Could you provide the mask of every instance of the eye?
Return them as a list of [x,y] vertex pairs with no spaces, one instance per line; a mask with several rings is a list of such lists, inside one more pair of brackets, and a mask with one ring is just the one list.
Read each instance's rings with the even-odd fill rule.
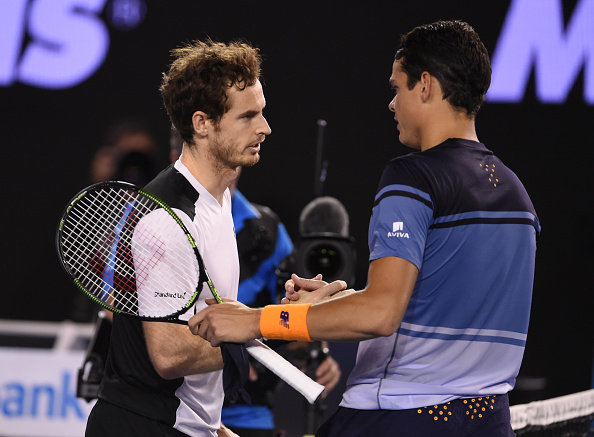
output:
[[248,112],[241,116],[241,119],[248,120],[250,120],[256,117],[257,114],[253,112]]

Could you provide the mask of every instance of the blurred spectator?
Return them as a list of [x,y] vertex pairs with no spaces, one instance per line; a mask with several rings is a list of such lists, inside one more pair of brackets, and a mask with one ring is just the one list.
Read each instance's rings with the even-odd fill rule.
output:
[[[142,119],[128,118],[116,122],[106,131],[104,146],[98,149],[91,161],[89,177],[91,184],[111,180],[120,180],[132,183],[138,186],[142,187],[156,176],[158,169],[163,167],[159,158],[164,152],[159,150],[158,141],[149,124]],[[86,323],[96,320],[99,307],[81,293],[76,293],[73,302],[70,319],[76,322]],[[105,315],[110,319],[111,313]]]
[[90,170],[90,182],[95,183],[110,180],[122,180],[133,183],[142,187],[156,175],[156,169],[161,168],[158,140],[147,122],[139,119],[124,119],[111,126],[106,134],[105,145],[98,150],[92,159]]

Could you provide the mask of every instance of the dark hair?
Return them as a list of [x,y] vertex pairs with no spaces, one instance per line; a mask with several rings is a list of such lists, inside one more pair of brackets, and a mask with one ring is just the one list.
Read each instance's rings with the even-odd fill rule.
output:
[[491,67],[488,53],[478,35],[470,25],[461,21],[438,21],[434,23],[417,27],[405,35],[401,37],[400,46],[396,53],[395,59],[400,61],[400,66],[408,77],[408,86],[411,90],[418,81],[425,70],[438,80],[443,90],[444,97],[452,106],[465,110],[469,116],[474,116],[478,113],[490,84],[491,78]]
[[195,41],[185,46],[172,50],[173,61],[168,72],[163,74],[163,79],[160,88],[165,108],[174,127],[186,143],[193,144],[193,133],[192,116],[195,111],[203,111],[216,124],[230,107],[227,94],[229,88],[236,86],[240,89],[254,85],[259,78],[261,59],[258,49],[252,47],[246,43],[235,41],[228,44],[208,40],[204,42]]

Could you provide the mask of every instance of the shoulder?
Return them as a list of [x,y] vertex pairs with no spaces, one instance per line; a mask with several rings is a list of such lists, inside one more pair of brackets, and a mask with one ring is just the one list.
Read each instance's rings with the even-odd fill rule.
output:
[[147,184],[144,190],[160,199],[170,207],[179,209],[188,215],[192,220],[195,215],[195,204],[198,199],[199,194],[185,177],[171,164],[157,175],[152,181]]
[[431,166],[425,156],[418,151],[392,159],[388,162],[385,167],[380,180],[378,191],[380,191],[384,188],[391,185],[402,185],[409,186],[420,189],[426,188],[426,177],[429,172]]
[[493,155],[481,144],[476,142],[456,139],[449,139],[440,144],[423,152],[417,151],[395,158],[388,162],[382,176],[382,186],[393,184],[407,185],[427,191],[435,189],[439,191],[440,186],[451,185],[455,179],[466,173],[465,169],[470,163],[475,161],[484,155]]

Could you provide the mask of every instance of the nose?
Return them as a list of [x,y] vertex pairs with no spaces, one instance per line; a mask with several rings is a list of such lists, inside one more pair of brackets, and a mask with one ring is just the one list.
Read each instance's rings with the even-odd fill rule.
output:
[[263,115],[262,117],[262,124],[261,131],[260,133],[264,135],[270,135],[271,133],[271,129],[267,121]]
[[396,97],[395,97],[390,101],[389,105],[389,109],[391,112],[395,112],[395,101]]

